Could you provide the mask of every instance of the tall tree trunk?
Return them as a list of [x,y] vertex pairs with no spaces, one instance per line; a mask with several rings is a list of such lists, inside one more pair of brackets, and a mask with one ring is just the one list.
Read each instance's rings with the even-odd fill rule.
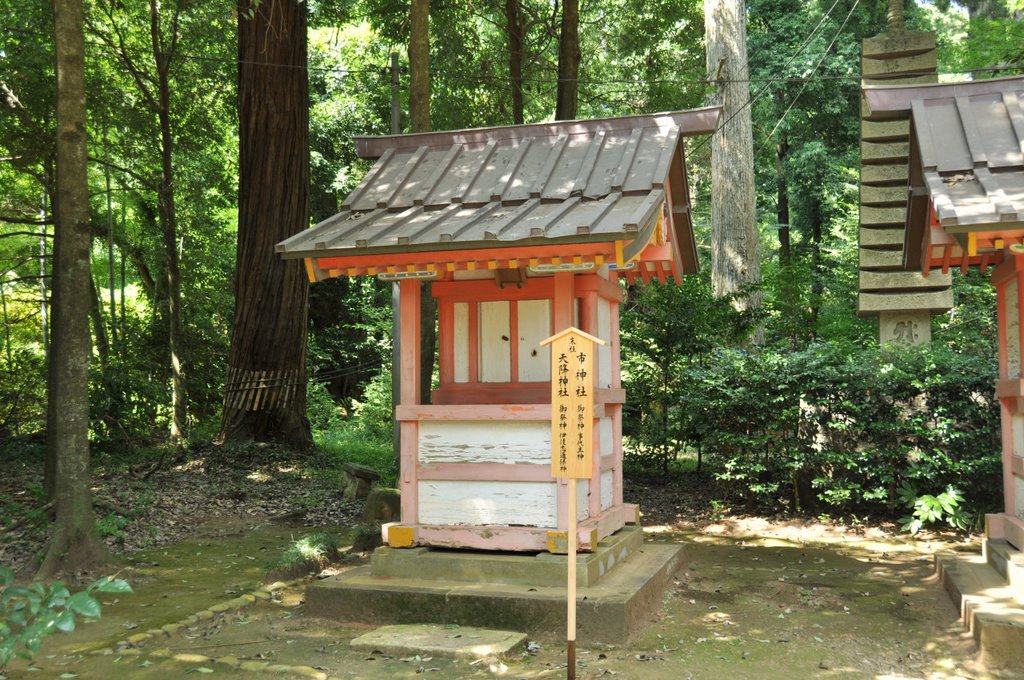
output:
[[[431,130],[430,105],[429,44],[429,0],[413,0],[410,9],[410,35],[408,51],[410,63],[410,115],[412,132],[426,132]],[[430,402],[436,339],[434,319],[436,314],[436,303],[432,295],[429,283],[423,283],[420,297],[421,313],[420,344],[421,364],[420,387],[420,402],[425,404]]]
[[429,34],[429,0],[412,0],[410,11],[410,37],[408,51],[410,66],[410,119],[413,133],[431,130],[430,115]]
[[310,426],[306,416],[306,360],[308,281],[301,263],[281,260],[275,253],[274,244],[308,227],[309,217],[308,97],[307,60],[307,5],[293,0],[264,0],[239,10],[238,37],[239,72],[238,93],[240,150],[239,163],[239,210],[235,302],[228,375],[218,443],[258,441],[272,441],[300,449],[312,446]]
[[[739,0],[705,0],[705,22],[708,77],[717,87],[712,102],[723,107],[721,122],[711,141],[712,199],[712,285],[714,293],[719,296],[731,294],[747,284],[760,282],[761,278],[754,189],[753,154],[746,43],[745,4]],[[763,297],[758,293],[738,302],[741,309],[761,307]]]
[[106,322],[103,314],[101,301],[95,281],[89,276],[89,311],[92,322],[96,351],[100,362],[101,370],[105,377],[109,363],[110,345],[106,331]]
[[509,46],[509,66],[512,102],[513,124],[520,125],[524,123],[524,99],[522,79],[523,75],[524,49],[524,25],[522,19],[520,0],[505,0],[505,10],[506,28]]
[[112,202],[110,172],[109,167],[104,166],[104,172],[106,200],[107,225],[108,229],[107,238],[107,266],[110,312],[110,334],[111,346],[116,350],[118,340],[117,313],[115,278],[114,247],[114,219],[112,209]]
[[577,112],[579,67],[580,61],[579,30],[579,0],[564,0],[562,4],[562,16],[560,36],[555,120],[571,120],[576,118]]
[[776,162],[777,216],[780,246],[780,264],[785,267],[789,266],[791,259],[790,216],[788,197],[788,184],[785,169],[785,161],[789,148],[787,136],[783,131],[780,143],[776,147]]
[[55,462],[54,496],[56,517],[52,539],[39,572],[40,578],[48,579],[61,572],[72,572],[87,568],[105,559],[106,553],[95,526],[90,489],[88,426],[89,422],[88,377],[90,342],[88,322],[89,289],[81,282],[91,278],[89,270],[90,237],[87,171],[83,9],[81,0],[54,0],[54,31],[56,50],[57,173],[53,314],[53,346],[48,365],[47,447]]
[[166,278],[168,301],[167,320],[172,379],[172,412],[170,437],[173,443],[181,443],[185,436],[187,424],[187,379],[182,326],[180,264],[179,246],[174,189],[173,147],[171,123],[169,73],[177,38],[177,13],[174,18],[174,26],[171,45],[165,45],[160,26],[160,8],[157,0],[149,0],[152,50],[156,68],[157,82],[157,111],[160,131],[161,157],[161,178],[158,190],[158,207],[166,264]]

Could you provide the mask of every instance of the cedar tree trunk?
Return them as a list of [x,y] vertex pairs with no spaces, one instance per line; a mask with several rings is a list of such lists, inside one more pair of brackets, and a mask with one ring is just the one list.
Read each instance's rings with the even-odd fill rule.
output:
[[[745,4],[739,0],[705,0],[705,20],[708,78],[718,88],[712,103],[724,106],[721,121],[711,141],[712,199],[712,286],[715,294],[721,296],[733,293],[746,284],[760,282],[761,278],[755,204],[752,133],[747,62]],[[741,309],[761,307],[761,294],[756,294],[738,303]]]
[[580,61],[579,32],[579,0],[564,0],[562,8],[562,16],[560,36],[555,120],[571,120],[576,118],[577,113],[579,65]]
[[87,171],[85,90],[84,85],[84,36],[82,0],[55,0],[54,7],[57,88],[56,103],[57,136],[56,145],[57,171],[55,246],[52,343],[48,366],[47,447],[54,464],[54,495],[56,518],[52,539],[39,572],[39,578],[48,579],[61,572],[71,573],[93,566],[107,558],[95,525],[90,488],[88,428],[89,424],[88,373],[90,350],[89,318],[91,277],[89,268],[90,236]]
[[308,227],[309,216],[308,107],[306,4],[288,0],[263,0],[257,4],[240,6],[238,29],[239,78],[238,93],[240,146],[239,167],[239,213],[236,270],[235,310],[222,420],[217,442],[272,441],[296,448],[310,448],[312,440],[306,409],[307,278],[300,262],[282,260],[275,252],[274,244]]
[[506,28],[509,46],[509,67],[512,103],[513,123],[519,125],[524,124],[524,99],[522,78],[524,57],[524,26],[520,4],[520,0],[505,0],[505,10]]

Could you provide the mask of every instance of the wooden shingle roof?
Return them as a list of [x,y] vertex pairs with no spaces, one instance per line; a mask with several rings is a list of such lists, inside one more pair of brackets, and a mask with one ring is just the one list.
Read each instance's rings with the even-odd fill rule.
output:
[[361,156],[379,159],[333,217],[278,244],[277,249],[285,258],[342,258],[365,255],[401,254],[545,245],[624,241],[627,260],[646,246],[670,196],[670,216],[676,232],[672,237],[686,270],[695,265],[682,137],[713,132],[720,112],[717,107],[697,110],[586,121],[571,121],[444,132],[355,138]]
[[947,244],[960,243],[962,252],[977,249],[978,234],[1007,235],[1024,228],[1024,76],[950,84],[864,88],[864,93],[873,116],[880,119],[899,111],[911,111],[909,198],[904,266],[915,269],[919,266],[933,226],[947,233]]

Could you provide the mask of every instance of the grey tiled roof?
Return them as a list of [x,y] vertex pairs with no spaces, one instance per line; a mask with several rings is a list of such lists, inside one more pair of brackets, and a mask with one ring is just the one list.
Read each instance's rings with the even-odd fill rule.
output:
[[908,210],[907,261],[916,264],[923,232],[928,226],[927,199],[932,200],[940,226],[951,234],[996,229],[1024,228],[1024,76],[951,84],[865,88],[864,92],[873,117],[881,119],[901,111],[912,111],[912,119],[909,175],[911,200]]
[[276,246],[285,257],[324,257],[395,252],[417,252],[519,245],[635,240],[651,232],[668,192],[676,211],[689,230],[688,198],[681,137],[713,132],[720,109],[710,109],[584,121],[573,121],[396,136],[355,138],[360,155],[379,159],[344,203],[340,213]]

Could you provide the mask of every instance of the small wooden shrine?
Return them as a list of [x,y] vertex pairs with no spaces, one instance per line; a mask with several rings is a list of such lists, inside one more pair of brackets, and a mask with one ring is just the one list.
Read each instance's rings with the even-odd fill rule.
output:
[[1004,491],[1004,511],[986,516],[986,539],[1004,539],[1019,550],[1024,549],[1024,365],[1022,361],[1024,326],[1021,322],[1021,304],[1024,297],[1024,90],[1024,77],[1015,77],[954,84],[865,88],[864,93],[874,121],[910,111],[909,203],[907,208],[903,268],[924,273],[978,267],[983,271],[994,266],[992,277],[997,293],[999,368],[995,390],[1001,405]]
[[[426,546],[511,551],[564,551],[568,481],[551,477],[550,347],[539,343],[572,325],[606,342],[596,356],[593,466],[588,478],[576,480],[579,547],[584,551],[639,517],[637,507],[623,502],[621,420],[625,395],[619,377],[619,278],[634,282],[666,281],[696,271],[697,261],[691,223],[683,138],[714,131],[721,110],[711,108],[663,114],[355,139],[360,156],[378,159],[337,215],[277,245],[284,258],[303,258],[311,282],[337,276],[375,276],[400,283],[401,404],[395,409],[401,432],[401,521],[385,527],[385,540],[390,547]],[[420,366],[419,342],[420,318],[421,281],[429,281],[437,303],[439,384],[429,405],[418,403]]]

